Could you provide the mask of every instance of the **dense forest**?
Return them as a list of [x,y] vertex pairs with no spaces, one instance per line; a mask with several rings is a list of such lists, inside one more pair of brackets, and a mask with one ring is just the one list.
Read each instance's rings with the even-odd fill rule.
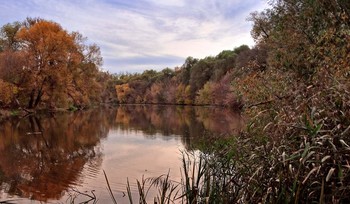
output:
[[197,59],[192,57],[188,57],[182,66],[174,69],[166,68],[159,72],[152,70],[147,70],[142,73],[128,74],[122,74],[117,76],[116,94],[119,103],[139,103],[158,104],[217,105],[233,107],[238,108],[242,105],[240,100],[235,96],[231,82],[238,75],[237,70],[243,67],[247,67],[252,63],[256,63],[260,70],[266,68],[266,49],[257,46],[251,49],[247,45],[243,45],[232,50],[225,50],[221,52],[215,57],[209,56],[203,59]]

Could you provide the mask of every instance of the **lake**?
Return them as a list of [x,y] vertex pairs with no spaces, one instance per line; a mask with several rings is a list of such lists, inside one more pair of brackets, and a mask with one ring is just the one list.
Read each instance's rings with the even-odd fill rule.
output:
[[[0,123],[0,201],[11,201],[15,203],[68,203],[73,201],[77,203],[89,200],[91,195],[95,195],[98,203],[112,203],[111,197],[107,189],[107,185],[103,170],[105,171],[113,193],[119,203],[127,203],[126,186],[128,178],[135,199],[137,192],[136,179],[157,177],[170,171],[170,179],[174,181],[181,181],[182,151],[187,150],[196,150],[208,138],[214,138],[232,135],[242,127],[243,123],[240,115],[228,109],[216,107],[168,106],[136,105],[126,105],[122,106],[98,108],[84,111],[48,114],[39,114],[19,119],[15,117]],[[150,191],[148,198],[153,199],[154,192]]]

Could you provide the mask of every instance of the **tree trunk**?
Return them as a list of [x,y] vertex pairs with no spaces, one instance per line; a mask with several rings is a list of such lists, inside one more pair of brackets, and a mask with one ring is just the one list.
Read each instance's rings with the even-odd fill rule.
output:
[[31,109],[33,108],[34,98],[35,90],[34,88],[31,92],[30,96],[30,100],[28,104],[28,107],[26,108]]
[[35,109],[40,102],[41,100],[41,98],[43,94],[42,90],[39,90],[39,91],[36,98],[34,105],[33,109],[34,107]]
[[33,108],[36,108],[37,106],[41,101],[41,99],[44,93],[43,90],[44,85],[47,79],[47,77],[45,77],[41,84],[40,89],[39,88],[38,93],[35,100]]

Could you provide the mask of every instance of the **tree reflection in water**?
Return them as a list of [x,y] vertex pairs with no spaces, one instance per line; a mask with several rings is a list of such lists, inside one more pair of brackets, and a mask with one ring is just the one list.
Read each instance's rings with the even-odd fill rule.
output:
[[[175,137],[180,139],[183,147],[187,149],[193,149],[201,142],[209,137],[213,138],[233,134],[240,130],[242,123],[241,117],[236,113],[227,109],[214,107],[166,106],[138,105],[125,105],[114,108],[103,108],[71,113],[58,113],[51,115],[37,115],[19,119],[13,118],[0,123],[0,198],[7,198],[16,197],[46,202],[53,201],[65,202],[71,189],[80,186],[87,190],[95,190],[100,195],[99,200],[110,200],[108,193],[98,192],[100,188],[105,190],[106,184],[103,176],[101,178],[102,166],[114,174],[109,176],[112,183],[123,183],[128,176],[136,178],[143,175],[133,175],[133,173],[138,174],[146,168],[144,163],[137,162],[153,160],[155,158],[130,158],[134,155],[150,156],[155,157],[154,153],[161,149],[169,152],[162,152],[163,157],[159,157],[159,163],[151,165],[154,167],[168,169],[169,162],[160,159],[178,158],[178,155],[171,156],[166,154],[177,154],[159,145],[164,144],[155,141],[154,145],[151,140],[158,138],[167,142]],[[127,144],[128,139],[118,140],[114,138],[120,137],[119,133],[128,136],[139,137],[137,144]],[[104,152],[103,148],[107,148],[110,155],[103,160]],[[135,147],[134,150],[143,152],[121,152],[130,149],[125,147]],[[87,178],[93,178],[88,185],[94,186],[85,186]],[[124,164],[129,165],[133,163],[132,169],[128,166],[120,166]],[[180,159],[179,164],[175,169],[180,169]],[[140,136],[149,141],[144,142]],[[149,145],[146,149],[141,145]],[[129,161],[122,161],[125,157]],[[114,189],[120,187],[114,185]],[[147,170],[148,175],[152,172]],[[125,171],[129,175],[124,175]],[[120,189],[124,188],[123,184]],[[154,171],[157,175],[158,171]]]
[[92,165],[94,169],[99,169],[102,161],[102,152],[99,145],[101,138],[106,138],[108,131],[108,116],[96,110],[79,113],[59,114],[48,116],[30,116],[20,120],[12,119],[0,124],[0,172],[1,192],[8,194],[40,201],[59,200],[68,188],[80,183],[82,177],[81,172],[86,164]]
[[116,117],[116,122],[121,129],[128,130],[132,129],[141,130],[146,136],[151,138],[158,134],[165,136],[169,136],[176,135],[181,136],[182,144],[188,149],[195,147],[198,142],[209,138],[207,137],[230,136],[237,133],[243,126],[243,121],[241,116],[236,112],[227,108],[219,107],[181,106],[164,106],[142,105],[139,106],[129,105],[118,106]]

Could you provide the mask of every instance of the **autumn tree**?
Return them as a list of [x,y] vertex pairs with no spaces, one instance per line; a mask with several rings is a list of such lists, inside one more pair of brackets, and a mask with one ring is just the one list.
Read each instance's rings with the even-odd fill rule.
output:
[[167,80],[164,84],[164,89],[165,89],[164,93],[165,103],[170,104],[176,104],[176,94],[178,83],[175,78],[171,78],[173,79]]
[[213,89],[214,83],[212,82],[207,82],[203,87],[203,88],[199,90],[195,100],[196,104],[207,105],[213,104]]
[[65,87],[69,82],[69,73],[68,67],[70,63],[78,63],[79,58],[72,58],[71,51],[75,45],[72,37],[56,23],[38,19],[36,22],[28,27],[22,27],[16,37],[16,39],[21,42],[21,48],[26,58],[25,74],[27,78],[26,88],[29,90],[29,95],[28,108],[35,108],[41,101],[44,94],[50,93],[53,95],[57,95],[53,92],[58,91],[59,93],[64,92]]
[[24,63],[24,57],[21,53],[19,49],[19,43],[15,37],[19,30],[21,25],[19,22],[16,22],[11,24],[9,23],[4,25],[0,30],[0,81],[1,81],[0,85],[0,89],[2,92],[0,98],[1,103],[2,101],[2,106],[14,105],[14,100],[15,100],[19,90],[18,87],[20,87],[23,82],[22,70]]
[[17,87],[13,84],[6,82],[1,79],[0,80],[0,86],[1,90],[0,95],[0,106],[6,106],[10,105],[18,91]]
[[[100,66],[102,66],[102,59],[100,49],[96,44],[86,45],[86,40],[80,33],[74,32],[71,34],[74,40],[76,47],[72,52],[73,56],[80,60],[76,64],[73,60],[69,68],[72,78],[71,82],[68,87],[68,94],[73,101],[73,103],[79,106],[84,106],[96,102],[100,101],[101,95],[102,97],[102,92],[104,81],[99,81],[100,70]],[[107,77],[109,75],[104,75]]]
[[129,101],[130,99],[129,100],[131,90],[130,89],[129,84],[124,84],[120,85],[116,85],[115,90],[116,88],[116,93],[118,100],[119,103],[125,103]]
[[117,97],[115,93],[115,86],[117,82],[117,77],[115,74],[111,74],[108,72],[99,72],[98,76],[97,77],[97,81],[102,87],[102,93],[100,93],[101,98],[101,102],[106,103],[117,103]]
[[160,104],[164,104],[165,102],[165,98],[164,93],[165,89],[164,88],[164,84],[161,82],[157,82],[153,84],[152,85],[146,92],[145,95],[145,100],[147,103]]
[[60,107],[65,107],[70,104],[71,105],[82,106],[101,101],[103,84],[99,77],[102,59],[99,47],[94,44],[90,45],[86,45],[86,38],[77,32],[69,33],[58,24],[54,22],[36,18],[29,18],[21,24],[17,22],[5,25],[1,28],[0,43],[0,79],[7,82],[18,88],[15,98],[18,105],[25,106],[30,109],[34,109],[40,105],[51,108]]
[[178,104],[185,104],[185,90],[186,86],[184,84],[180,83],[176,88],[175,93],[175,103]]

